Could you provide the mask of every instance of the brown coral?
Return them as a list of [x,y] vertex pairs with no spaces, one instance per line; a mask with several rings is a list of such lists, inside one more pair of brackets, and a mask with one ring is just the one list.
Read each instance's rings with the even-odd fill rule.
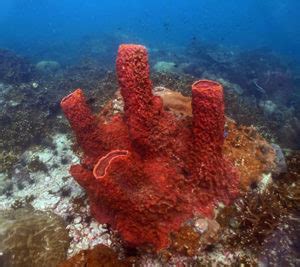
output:
[[63,222],[59,217],[52,213],[48,212],[35,211],[23,208],[23,209],[4,211],[0,212],[0,228],[2,229],[0,235],[0,251],[4,253],[0,259],[0,263],[7,267],[39,267],[43,266],[52,267],[56,267],[58,263],[65,259],[68,246],[69,246],[69,238]]

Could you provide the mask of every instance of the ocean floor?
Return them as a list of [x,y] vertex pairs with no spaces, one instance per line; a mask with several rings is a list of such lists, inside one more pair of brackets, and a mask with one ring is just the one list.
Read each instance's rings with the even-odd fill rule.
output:
[[[30,205],[33,209],[41,211],[51,211],[63,218],[67,225],[66,228],[69,232],[70,240],[70,246],[68,250],[68,256],[71,256],[83,249],[88,249],[99,243],[107,245],[111,245],[111,241],[105,225],[101,225],[91,218],[89,212],[89,206],[84,192],[69,174],[67,164],[73,164],[78,163],[78,159],[71,149],[72,144],[70,139],[67,135],[61,134],[52,135],[53,144],[52,150],[49,148],[33,147],[22,154],[20,159],[20,163],[13,168],[13,173],[11,178],[13,185],[10,195],[4,194],[0,196],[0,209],[5,210],[17,206],[23,206]],[[41,169],[37,169],[33,172],[29,172],[27,168],[33,162],[39,164]]]
[[[178,56],[175,63],[171,60],[175,55],[152,49],[154,71],[151,78],[158,91],[165,87],[181,92],[185,96],[190,95],[190,83],[198,78],[209,78],[220,82],[224,85],[226,104],[226,114],[236,120],[239,125],[253,125],[262,136],[270,143],[276,143],[281,146],[288,170],[277,175],[265,173],[258,184],[253,184],[248,193],[239,199],[231,207],[221,208],[213,223],[201,217],[198,221],[204,232],[214,234],[204,241],[194,243],[180,236],[176,239],[184,242],[177,246],[173,243],[170,249],[157,254],[152,251],[128,248],[124,245],[116,232],[107,225],[98,223],[90,214],[89,203],[86,193],[69,174],[69,167],[79,162],[80,155],[68,123],[60,111],[59,102],[62,97],[79,86],[83,86],[90,104],[95,112],[99,112],[106,102],[114,97],[118,88],[113,71],[104,69],[90,62],[80,67],[73,66],[65,69],[53,70],[50,76],[40,75],[33,76],[30,81],[4,81],[0,83],[0,121],[3,125],[0,134],[0,264],[5,263],[9,266],[41,266],[45,259],[51,258],[50,267],[69,259],[84,250],[89,250],[102,244],[112,249],[113,260],[120,260],[124,266],[183,266],[294,266],[300,265],[299,248],[299,213],[300,157],[298,136],[300,132],[300,125],[296,107],[288,103],[281,103],[270,91],[271,82],[260,85],[258,80],[250,80],[251,94],[247,82],[226,74],[237,69],[236,53],[226,53],[220,48],[200,49],[210,57],[204,57],[208,62],[198,62],[194,56],[198,50],[194,47],[188,56]],[[51,224],[60,236],[65,236],[62,255],[53,255],[57,249],[56,245],[49,246],[48,251],[43,250],[43,244],[47,244],[47,238],[38,246],[35,238],[47,228],[47,218],[52,218]],[[15,255],[20,255],[20,246],[17,241],[16,231],[24,231],[27,249],[36,252],[40,249],[45,257],[34,265],[32,257],[25,263]],[[117,96],[113,102],[113,108],[116,112],[122,110],[122,105]],[[33,232],[36,217],[45,218],[38,221],[42,226]],[[52,231],[51,239],[59,241],[60,237]],[[243,54],[243,59],[248,58],[255,62],[250,55]],[[214,230],[208,230],[210,223],[215,226]],[[257,73],[264,66],[255,66]],[[239,68],[244,74],[248,69]],[[281,79],[277,74],[268,74]],[[229,69],[221,68],[225,64]],[[267,91],[259,92],[263,87]],[[17,214],[18,210],[25,213]],[[193,62],[188,64],[190,58]],[[14,257],[19,260],[12,261]],[[245,79],[246,75],[240,75]]]

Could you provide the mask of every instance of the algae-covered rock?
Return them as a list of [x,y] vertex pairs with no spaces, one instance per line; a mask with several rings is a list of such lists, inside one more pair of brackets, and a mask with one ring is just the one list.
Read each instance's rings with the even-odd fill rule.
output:
[[182,255],[191,256],[196,256],[199,252],[204,250],[210,246],[217,243],[220,237],[220,226],[217,221],[212,219],[204,218],[199,217],[192,220],[187,224],[182,226],[177,232],[172,233],[172,242],[170,247],[171,251],[173,251]]
[[61,66],[60,65],[57,61],[49,60],[45,60],[38,62],[35,67],[38,72],[46,74],[49,73],[54,72],[60,69]]
[[154,65],[154,70],[158,72],[167,72],[167,73],[171,72],[175,72],[176,64],[173,62],[160,61],[158,62]]
[[57,215],[49,212],[36,211],[29,209],[21,208],[23,209],[4,211],[0,211],[0,265],[8,267],[39,267],[44,266],[51,267],[55,267],[66,258],[66,255],[69,244],[69,238],[63,222]]

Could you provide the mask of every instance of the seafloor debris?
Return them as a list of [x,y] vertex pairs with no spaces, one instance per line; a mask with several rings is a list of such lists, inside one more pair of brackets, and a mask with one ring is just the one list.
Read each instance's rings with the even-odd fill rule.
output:
[[[199,213],[211,216],[213,212],[213,206],[220,202],[228,204],[244,189],[260,180],[263,173],[272,171],[275,167],[276,151],[252,128],[243,128],[228,120],[225,130],[224,104],[222,87],[218,83],[206,80],[195,82],[192,89],[192,117],[184,116],[180,118],[170,111],[178,108],[180,104],[167,110],[163,108],[163,97],[153,96],[146,50],[143,46],[121,45],[117,61],[117,71],[124,103],[124,115],[118,114],[111,116],[111,112],[102,112],[98,118],[92,114],[85,101],[83,92],[79,89],[63,99],[61,105],[77,137],[77,141],[84,153],[82,164],[71,166],[71,174],[88,192],[92,213],[99,221],[112,225],[120,234],[128,246],[152,245],[157,251],[170,245],[169,234],[177,231],[182,223]],[[243,173],[240,177],[222,153],[225,138],[225,153]],[[177,94],[178,103],[184,99]],[[183,110],[188,108],[186,100]]]
[[69,237],[63,220],[52,212],[43,212],[22,208],[15,210],[0,211],[0,226],[1,230],[0,235],[0,265],[8,267],[38,267],[43,266],[56,267],[58,263],[65,259],[67,255],[67,251],[69,244]]

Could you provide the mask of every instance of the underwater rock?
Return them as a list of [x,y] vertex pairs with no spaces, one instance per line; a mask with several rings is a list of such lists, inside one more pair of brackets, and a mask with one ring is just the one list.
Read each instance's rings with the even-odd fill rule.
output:
[[97,118],[88,107],[82,91],[78,89],[63,99],[61,105],[76,135],[77,141],[84,153],[82,164],[71,166],[71,173],[78,183],[87,190],[91,205],[91,212],[100,222],[109,224],[119,232],[125,242],[130,246],[139,246],[152,245],[156,251],[169,246],[169,233],[178,230],[181,224],[195,214],[201,213],[207,216],[213,216],[213,206],[218,202],[229,203],[239,195],[239,177],[237,171],[223,155],[224,129],[225,122],[223,92],[222,86],[216,82],[205,80],[194,83],[192,87],[192,102],[193,118],[178,121],[174,114],[163,110],[162,98],[152,94],[152,84],[149,78],[149,68],[146,48],[138,45],[120,45],[117,62],[118,78],[124,102],[124,114]]
[[224,154],[234,162],[235,167],[239,169],[241,176],[240,181],[240,185],[244,190],[248,190],[252,186],[257,184],[263,177],[265,173],[269,174],[277,171],[278,168],[276,164],[276,153],[272,145],[263,138],[253,126],[248,127],[239,125],[234,121],[230,119],[227,119],[226,124],[226,128],[228,132],[224,146]]
[[125,260],[122,260],[118,259],[118,256],[116,252],[115,252],[110,248],[106,246],[102,245],[98,245],[93,248],[94,249],[88,250],[84,250],[80,252],[71,258],[59,264],[58,267],[75,267],[73,266],[80,267],[116,267],[114,266],[122,267],[126,267],[132,266],[129,261]]
[[43,74],[47,74],[55,72],[61,68],[60,64],[56,61],[50,60],[45,60],[38,62],[35,66],[36,70],[39,72]]
[[182,72],[187,74],[192,75],[196,77],[202,77],[202,75],[205,71],[205,68],[203,66],[196,64],[189,63],[191,64],[187,64],[183,66],[182,67]]
[[0,81],[11,83],[27,82],[30,81],[33,75],[33,69],[30,63],[24,58],[15,54],[14,52],[8,50],[2,49],[0,49]]
[[220,234],[220,226],[216,220],[205,218],[196,218],[185,225],[180,228],[176,233],[172,233],[171,237],[172,241],[170,248],[170,250],[180,254],[180,255],[193,256],[198,255],[200,251],[202,251],[209,246],[215,244],[219,240]]
[[23,208],[15,210],[0,211],[0,226],[1,230],[0,235],[0,252],[1,250],[0,262],[2,261],[6,267],[37,267],[44,266],[55,267],[66,258],[66,254],[69,244],[69,237],[62,219],[53,213],[37,211]]
[[280,142],[284,144],[284,146],[295,149],[300,149],[299,135],[300,133],[300,119],[299,119],[296,117],[292,117],[287,120],[286,120],[284,125],[281,125],[281,127],[278,131],[278,137],[280,141]]
[[173,62],[160,61],[156,63],[153,68],[154,68],[155,71],[160,72],[174,72],[176,69],[176,64]]
[[260,101],[259,103],[259,107],[263,109],[264,113],[268,116],[272,115],[277,109],[277,105],[270,100],[265,100],[267,101]]
[[225,89],[225,91],[228,90],[232,91],[235,94],[241,96],[244,94],[244,89],[242,88],[237,84],[229,82],[229,81],[222,78],[217,78],[217,81],[223,85]]
[[284,154],[282,150],[279,145],[275,144],[272,144],[272,146],[274,149],[276,153],[276,167],[272,172],[275,177],[283,173],[286,173],[287,171],[287,165]]

